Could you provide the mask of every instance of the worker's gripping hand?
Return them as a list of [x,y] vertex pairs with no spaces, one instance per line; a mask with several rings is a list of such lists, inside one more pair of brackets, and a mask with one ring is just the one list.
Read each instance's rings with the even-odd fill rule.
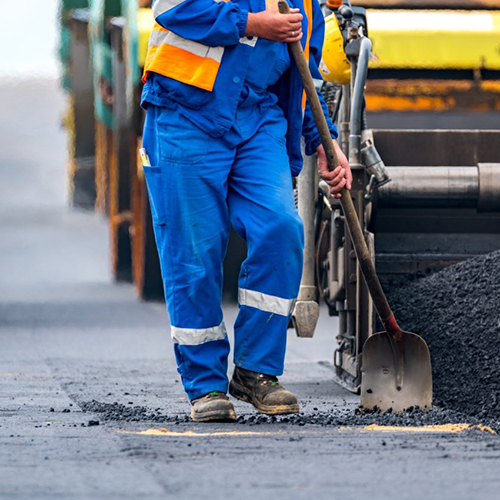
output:
[[340,165],[336,167],[333,171],[329,171],[327,158],[322,144],[320,144],[317,149],[318,159],[318,168],[320,176],[328,185],[330,189],[330,193],[337,198],[341,197],[340,191],[345,187],[350,191],[352,184],[352,175],[349,163],[336,140],[333,140],[334,146]]
[[290,9],[290,14],[280,14],[278,9],[271,9],[256,13],[249,13],[247,23],[245,34],[248,37],[255,36],[273,41],[289,43],[299,41],[302,37],[302,22],[303,17],[298,8]]

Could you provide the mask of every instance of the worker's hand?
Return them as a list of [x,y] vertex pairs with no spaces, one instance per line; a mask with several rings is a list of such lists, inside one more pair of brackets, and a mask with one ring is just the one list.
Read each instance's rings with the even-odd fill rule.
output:
[[294,8],[290,10],[290,14],[280,14],[278,9],[271,9],[255,13],[249,13],[245,33],[247,37],[255,36],[273,41],[289,43],[299,41],[302,37],[302,22],[303,17],[300,13],[300,9]]
[[341,197],[340,191],[345,187],[350,191],[352,184],[352,175],[349,163],[336,140],[333,140],[334,146],[340,165],[336,167],[333,171],[329,171],[327,158],[322,144],[319,145],[317,149],[318,159],[318,168],[320,176],[328,185],[330,189],[330,192],[336,199]]

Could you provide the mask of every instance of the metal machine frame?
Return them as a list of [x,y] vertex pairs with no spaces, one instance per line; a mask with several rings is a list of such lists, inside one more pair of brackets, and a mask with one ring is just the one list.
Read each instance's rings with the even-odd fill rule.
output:
[[[439,269],[468,257],[500,248],[500,162],[500,131],[428,130],[369,130],[366,117],[364,95],[371,52],[371,43],[367,33],[365,10],[345,1],[335,13],[344,39],[345,53],[351,64],[351,83],[343,85],[325,84],[323,91],[340,134],[339,140],[349,159],[353,175],[352,198],[379,273],[387,279],[418,271]],[[331,314],[339,317],[338,345],[334,354],[335,381],[351,391],[358,393],[361,383],[362,348],[367,338],[375,333],[375,318],[374,309],[358,265],[339,202],[328,194],[328,186],[317,177],[315,158],[308,158],[297,183],[298,208],[305,225],[305,263],[300,295],[292,318],[298,336],[312,337],[319,313],[318,296],[325,300]]]

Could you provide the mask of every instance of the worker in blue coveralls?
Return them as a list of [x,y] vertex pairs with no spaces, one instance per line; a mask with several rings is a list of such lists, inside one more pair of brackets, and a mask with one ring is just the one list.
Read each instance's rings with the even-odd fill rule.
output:
[[[332,195],[338,196],[344,186],[350,189],[352,178],[348,162],[335,140],[340,165],[331,173],[309,106],[305,102],[300,75],[289,54],[287,43],[300,40],[314,77],[320,79],[319,67],[324,35],[324,19],[317,0],[291,0],[291,14],[280,15],[276,0],[157,0],[152,3],[156,23],[150,39],[144,76],[143,107],[147,109],[143,140],[149,160],[144,166],[177,364],[190,403],[193,421],[235,420],[236,414],[226,392],[253,405],[260,412],[270,415],[299,412],[297,397],[279,384],[277,377],[283,373],[288,322],[299,290],[303,256],[303,226],[294,205],[292,179],[302,169],[301,139],[303,135],[306,155],[317,153],[320,176],[329,184]],[[234,326],[234,372],[230,384],[227,377],[229,345],[221,307],[222,265],[226,249],[230,224],[247,243],[248,253],[239,276],[239,313]],[[337,138],[337,130],[328,117],[332,138]],[[326,117],[328,112],[320,94]]]

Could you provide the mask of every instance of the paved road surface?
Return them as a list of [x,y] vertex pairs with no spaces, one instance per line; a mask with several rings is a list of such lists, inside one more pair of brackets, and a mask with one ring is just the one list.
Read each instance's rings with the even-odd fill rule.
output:
[[[40,87],[1,87],[0,144],[0,499],[185,499],[323,498],[352,499],[497,499],[500,486],[500,440],[489,432],[435,433],[388,432],[310,424],[301,426],[284,423],[246,424],[193,424],[182,420],[189,409],[176,374],[163,304],[139,303],[131,286],[113,284],[108,274],[107,222],[95,214],[74,212],[66,208],[64,154],[65,136],[58,126],[65,104],[54,83]],[[335,322],[324,316],[316,339],[307,341],[290,335],[284,383],[299,395],[305,413],[354,410],[358,399],[332,384],[331,363]],[[125,421],[122,414],[83,412],[91,401],[94,409],[105,409],[115,402],[136,410],[137,421]],[[249,418],[253,413],[247,405],[236,403],[237,413]],[[229,324],[237,311],[229,305],[225,313]],[[163,424],[149,414],[155,411],[169,420]]]

